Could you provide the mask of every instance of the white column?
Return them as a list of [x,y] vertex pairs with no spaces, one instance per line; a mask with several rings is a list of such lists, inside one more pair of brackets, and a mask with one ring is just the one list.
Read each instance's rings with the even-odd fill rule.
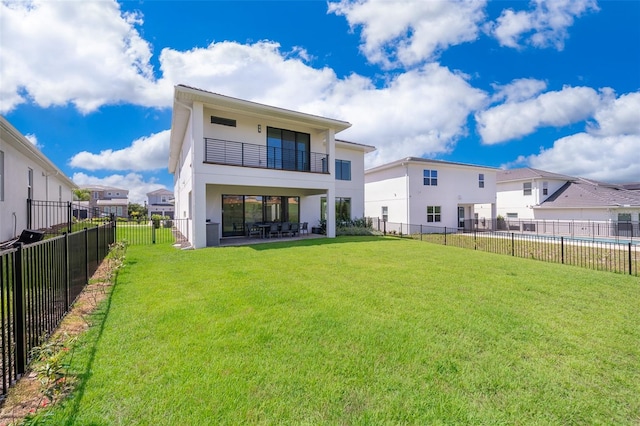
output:
[[331,177],[331,181],[327,193],[327,209],[326,214],[327,218],[326,229],[326,234],[328,238],[335,238],[336,229],[335,224],[336,220],[335,213],[335,199],[336,195],[335,190],[335,133],[334,129],[328,129],[325,133],[326,151],[328,158],[327,164]]
[[198,102],[194,102],[192,107],[191,122],[191,133],[193,150],[192,151],[192,168],[193,172],[192,191],[192,217],[193,239],[192,243],[195,248],[199,248],[206,247],[206,184],[200,171],[203,167],[204,153],[204,143],[203,122],[204,118],[203,111],[203,104]]

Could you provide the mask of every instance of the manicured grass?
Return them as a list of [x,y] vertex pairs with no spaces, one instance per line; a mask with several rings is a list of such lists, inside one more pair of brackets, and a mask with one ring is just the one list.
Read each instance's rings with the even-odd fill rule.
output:
[[80,375],[81,386],[71,399],[53,410],[45,423],[58,424],[136,425],[269,424],[637,424],[640,420],[640,278],[393,238],[343,237],[335,239],[181,251],[168,245],[130,246],[113,294],[73,357],[73,369]]

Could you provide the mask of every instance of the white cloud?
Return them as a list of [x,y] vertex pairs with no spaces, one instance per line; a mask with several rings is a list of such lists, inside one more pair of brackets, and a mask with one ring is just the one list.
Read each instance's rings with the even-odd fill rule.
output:
[[116,174],[101,178],[83,173],[74,173],[72,179],[78,186],[95,185],[101,185],[129,190],[129,202],[132,203],[144,204],[147,199],[147,193],[160,189],[167,189],[162,185],[157,183],[155,179],[145,181],[143,175],[136,173],[129,173],[125,175],[120,174]]
[[595,123],[588,126],[585,132],[565,137],[555,141],[551,148],[542,150],[539,154],[521,158],[516,162],[545,170],[609,182],[627,182],[640,180],[640,125],[637,112],[640,111],[640,92],[633,92],[613,100],[605,99],[594,115]]
[[0,91],[0,112],[6,113],[22,103],[31,101],[43,107],[73,103],[80,112],[88,113],[105,104],[124,102],[155,107],[158,103],[152,68],[149,63],[151,56],[151,48],[134,27],[142,21],[138,15],[122,13],[116,1],[54,1],[34,0],[22,2],[0,2],[0,25],[2,29],[2,45],[0,73],[2,84]]
[[574,18],[579,17],[589,12],[598,10],[597,2],[593,0],[535,0],[531,2],[533,10],[529,11],[515,11],[511,9],[504,10],[496,22],[487,26],[487,30],[498,40],[501,46],[520,48],[524,43],[539,48],[546,48],[552,46],[559,50],[563,50],[565,41],[568,37],[567,28],[573,25]]
[[309,105],[307,109],[317,114],[330,116],[338,113],[338,118],[348,119],[354,126],[339,134],[338,137],[376,146],[378,150],[367,156],[367,166],[372,166],[407,156],[432,156],[437,153],[449,152],[455,145],[457,139],[467,134],[466,122],[469,114],[485,103],[486,94],[470,86],[465,77],[436,64],[430,64],[420,69],[402,74],[394,79],[383,89],[375,89],[360,79],[339,84],[319,102]]
[[539,80],[522,78],[524,79],[517,79],[506,85],[501,85],[493,84],[492,86],[496,92],[492,97],[493,102],[505,101],[510,103],[523,101],[533,97],[544,91],[547,87],[546,82]]
[[579,133],[555,141],[553,147],[542,151],[538,154],[527,157],[527,163],[532,167],[573,176],[578,176],[612,183],[638,181],[640,177],[640,156],[637,151],[640,146],[640,135],[605,136],[601,137],[585,133]]
[[42,149],[43,147],[43,146],[39,144],[37,137],[35,134],[24,134],[25,138],[38,149]]
[[[599,106],[602,100],[601,94],[589,87],[564,87],[562,90],[544,93],[534,98],[518,102],[508,102],[477,113],[475,116],[479,133],[484,144],[494,144],[522,137],[531,133],[541,127],[561,127],[591,118]],[[604,89],[604,97],[609,89]]]
[[86,151],[81,152],[73,156],[69,163],[73,167],[88,170],[132,170],[136,171],[155,170],[167,167],[169,152],[169,145],[170,129],[134,140],[130,147],[115,151],[110,149],[102,151],[98,154],[91,153]]
[[486,2],[477,0],[439,1],[409,0],[404,2],[377,0],[343,0],[338,3],[329,3],[329,12],[344,16],[352,28],[362,26],[361,38],[364,42],[360,49],[370,62],[380,64],[388,68],[396,66],[411,66],[432,59],[440,52],[451,46],[475,40],[478,35],[480,22],[485,19],[484,10]]

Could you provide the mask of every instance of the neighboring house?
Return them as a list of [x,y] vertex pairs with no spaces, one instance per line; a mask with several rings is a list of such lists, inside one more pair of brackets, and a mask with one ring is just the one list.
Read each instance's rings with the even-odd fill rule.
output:
[[[27,199],[36,200],[44,206],[55,208],[56,202],[60,204],[71,202],[73,198],[73,189],[78,187],[56,166],[2,116],[0,116],[0,241],[7,241],[18,236],[28,225]],[[60,224],[55,222],[59,219],[66,222],[67,215],[43,214],[38,223],[38,227],[48,228]]]
[[335,135],[351,126],[349,122],[307,114],[230,97],[178,84],[175,88],[170,143],[169,170],[174,176],[174,187],[176,219],[187,219],[188,225],[183,232],[194,248],[207,246],[207,222],[220,225],[221,237],[245,236],[247,224],[257,222],[307,222],[310,228],[319,224],[323,208],[323,197],[326,201],[326,232],[328,237],[335,237],[335,218],[336,204],[348,202],[352,219],[364,215],[364,154],[375,149],[370,146],[335,140]]
[[[463,228],[471,226],[475,219],[490,219],[495,216],[496,178],[497,168],[411,157],[403,159],[365,170],[365,214],[370,217],[376,217],[388,222],[415,225],[424,225],[440,227]],[[479,205],[487,205],[482,212]]]
[[497,194],[498,214],[507,219],[594,221],[627,222],[640,222],[640,191],[634,190],[637,186],[632,184],[624,185],[611,184],[557,174],[529,168],[498,171],[497,184]]
[[146,194],[148,199],[147,209],[149,219],[153,215],[158,215],[167,217],[173,220],[174,216],[174,197],[172,192],[164,188],[153,191]]
[[90,191],[89,208],[93,211],[97,211],[101,215],[106,216],[113,214],[117,217],[128,217],[128,190],[99,185],[81,186],[81,188]]

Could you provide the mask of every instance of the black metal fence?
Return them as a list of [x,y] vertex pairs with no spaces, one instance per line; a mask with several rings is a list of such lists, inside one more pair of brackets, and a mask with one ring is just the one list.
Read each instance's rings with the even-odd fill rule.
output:
[[188,219],[155,219],[150,221],[126,220],[120,218],[115,222],[116,232],[116,240],[125,242],[129,245],[164,244],[166,243],[175,244],[187,243],[188,227]]
[[48,235],[61,235],[83,229],[84,227],[97,226],[110,220],[110,217],[100,212],[99,207],[91,208],[76,202],[47,201],[27,199],[27,229],[34,230],[39,230]]
[[99,227],[87,228],[77,232],[44,240],[33,244],[23,245],[0,252],[0,325],[2,380],[0,400],[4,398],[9,388],[26,370],[31,349],[41,344],[53,332],[109,251],[109,246],[115,242],[115,229],[113,223],[109,222]]
[[592,237],[582,238],[540,235],[529,233],[474,229],[440,227],[389,222],[373,219],[373,229],[389,235],[405,238],[411,238],[434,243],[519,257],[577,266],[592,269],[633,275],[638,276],[640,268],[640,245],[638,240],[611,240]]
[[601,221],[579,220],[569,220],[517,219],[505,218],[491,219],[482,218],[478,219],[465,219],[462,228],[466,231],[500,231],[517,232],[537,235],[578,238],[608,239],[625,242],[629,240],[640,239],[640,222],[628,221]]

